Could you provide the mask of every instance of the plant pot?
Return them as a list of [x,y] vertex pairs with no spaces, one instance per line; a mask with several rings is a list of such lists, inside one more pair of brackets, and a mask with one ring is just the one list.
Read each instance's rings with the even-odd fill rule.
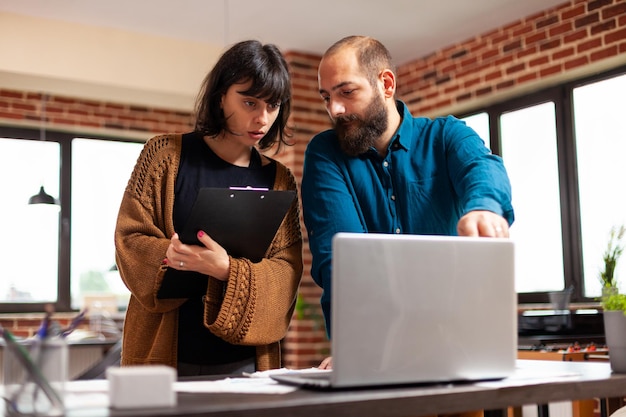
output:
[[626,316],[622,310],[610,310],[603,313],[605,336],[609,354],[610,365],[613,372],[620,373],[626,373]]

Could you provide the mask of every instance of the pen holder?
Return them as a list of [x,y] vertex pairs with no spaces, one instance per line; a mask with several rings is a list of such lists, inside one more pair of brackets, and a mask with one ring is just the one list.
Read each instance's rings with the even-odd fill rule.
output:
[[4,393],[6,400],[6,407],[9,415],[15,414],[45,416],[61,416],[65,413],[63,400],[65,392],[65,385],[68,379],[68,348],[66,340],[60,337],[42,339],[31,339],[19,341],[14,345],[6,346],[3,362]]

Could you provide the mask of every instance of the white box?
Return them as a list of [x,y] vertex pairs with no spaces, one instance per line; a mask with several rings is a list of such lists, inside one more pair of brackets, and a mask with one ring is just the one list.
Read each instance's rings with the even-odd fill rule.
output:
[[106,373],[109,384],[109,391],[110,407],[119,409],[162,407],[172,407],[176,405],[177,399],[173,386],[176,379],[176,369],[162,365],[146,365],[142,366],[112,367],[107,369]]

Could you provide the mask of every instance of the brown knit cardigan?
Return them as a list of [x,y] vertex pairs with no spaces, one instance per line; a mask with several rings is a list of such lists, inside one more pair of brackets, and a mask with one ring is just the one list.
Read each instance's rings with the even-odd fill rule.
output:
[[[123,195],[115,233],[116,260],[121,277],[131,293],[124,325],[122,359],[122,365],[151,364],[162,364],[177,367],[177,351],[178,309],[187,299],[156,299],[167,266],[162,263],[174,231],[173,218],[174,190],[180,157],[182,134],[156,136],[147,142],[139,158]],[[210,277],[205,299],[204,324],[211,332],[230,343],[256,347],[256,370],[265,370],[281,367],[280,340],[285,336],[295,305],[297,292],[302,273],[302,240],[298,198],[291,207],[264,258],[256,264],[246,259],[230,258],[230,271],[226,285]],[[296,190],[295,178],[285,166],[277,162],[274,190]]]

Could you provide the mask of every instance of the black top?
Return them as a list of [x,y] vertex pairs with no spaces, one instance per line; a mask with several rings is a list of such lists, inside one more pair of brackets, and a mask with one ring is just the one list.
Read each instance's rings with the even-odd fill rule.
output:
[[[202,134],[195,132],[183,135],[180,164],[175,187],[174,218],[175,230],[182,230],[190,213],[199,189],[205,187],[214,187],[221,188],[238,187],[273,188],[276,172],[276,162],[263,166],[259,152],[253,148],[249,167],[235,166],[219,158],[204,141]],[[204,306],[202,300],[203,293],[191,298],[179,308],[178,349],[178,361],[195,364],[220,364],[233,362],[255,357],[255,347],[233,345],[212,334],[203,324]],[[173,269],[169,269],[165,274],[178,273]]]

